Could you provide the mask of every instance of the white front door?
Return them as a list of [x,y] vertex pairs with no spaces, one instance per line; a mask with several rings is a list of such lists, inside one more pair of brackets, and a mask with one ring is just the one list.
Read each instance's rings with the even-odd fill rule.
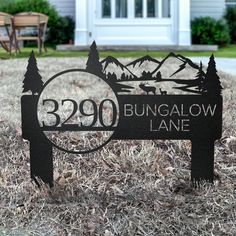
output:
[[93,0],[89,4],[91,15],[89,16],[90,40],[96,40],[98,45],[173,45],[177,44],[176,32],[178,16],[177,11],[177,0],[97,0],[95,5]]

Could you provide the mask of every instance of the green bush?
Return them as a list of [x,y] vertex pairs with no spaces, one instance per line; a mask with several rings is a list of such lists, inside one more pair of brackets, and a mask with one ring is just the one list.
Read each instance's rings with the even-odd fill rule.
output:
[[227,44],[230,42],[230,38],[229,29],[227,22],[223,19],[217,20],[213,18],[209,17],[199,17],[201,18],[196,18],[191,22],[192,36],[192,40],[193,44],[206,44],[213,45],[211,44],[223,45]]
[[70,39],[74,39],[74,24],[73,20],[69,17],[61,17],[53,6],[46,0],[0,0],[0,12],[6,12],[13,15],[22,12],[39,12],[44,14],[48,16],[49,17],[48,26],[47,42],[53,44],[68,43]]
[[[74,39],[74,32],[75,24],[72,18],[68,16],[64,17],[60,17],[57,23],[52,27],[51,27],[49,32],[48,33],[48,41],[53,44],[65,44],[69,43],[69,41]],[[56,34],[56,38],[55,36]]]
[[225,16],[224,16],[229,26],[230,35],[231,39],[231,42],[234,43],[236,42],[236,7],[230,7],[226,9],[226,11]]

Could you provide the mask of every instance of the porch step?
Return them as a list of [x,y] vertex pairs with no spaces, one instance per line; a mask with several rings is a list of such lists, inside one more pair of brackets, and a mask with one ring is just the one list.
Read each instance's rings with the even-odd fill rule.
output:
[[[211,52],[219,50],[217,45],[192,45],[188,46],[170,45],[151,45],[147,46],[139,45],[141,46],[119,45],[112,45],[110,46],[98,46],[98,49],[104,51],[154,51],[202,51],[209,51]],[[81,46],[71,45],[67,44],[69,45],[57,45],[56,49],[59,51],[87,51],[89,50],[89,46]]]

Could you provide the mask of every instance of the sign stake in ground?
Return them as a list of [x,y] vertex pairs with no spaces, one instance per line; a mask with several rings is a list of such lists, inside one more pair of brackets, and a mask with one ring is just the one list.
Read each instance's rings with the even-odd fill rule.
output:
[[[222,128],[222,106],[221,85],[213,55],[211,56],[206,71],[203,70],[202,63],[198,65],[182,55],[171,53],[161,61],[148,56],[137,59],[125,65],[116,58],[109,56],[101,61],[94,41],[90,49],[88,60],[84,69],[72,69],[60,72],[49,79],[43,84],[33,51],[30,56],[23,84],[23,93],[29,93],[21,97],[22,121],[22,130],[23,138],[30,141],[30,157],[31,177],[39,185],[38,178],[53,187],[53,147],[69,153],[84,154],[101,149],[111,140],[144,140],[173,139],[178,140],[187,139],[192,141],[191,164],[191,179],[195,184],[205,180],[213,183],[214,167],[214,141],[221,138]],[[170,75],[166,75],[164,68],[170,58],[177,61],[179,66],[172,71]],[[188,68],[195,70],[196,74],[191,78],[179,78],[180,73]],[[146,63],[153,63],[155,69],[151,71],[141,68]]]

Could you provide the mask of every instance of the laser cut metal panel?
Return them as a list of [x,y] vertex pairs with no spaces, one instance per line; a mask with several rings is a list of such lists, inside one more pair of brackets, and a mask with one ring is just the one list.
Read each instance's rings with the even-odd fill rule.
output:
[[[53,187],[53,147],[70,153],[81,154],[96,151],[103,147],[111,140],[126,140],[187,139],[192,141],[191,166],[191,179],[194,183],[198,183],[202,180],[213,182],[214,162],[214,142],[222,136],[222,99],[221,92],[222,88],[216,68],[214,56],[210,57],[207,69],[203,70],[202,63],[198,65],[182,55],[171,53],[161,61],[155,59],[149,56],[142,57],[124,65],[116,58],[109,56],[101,61],[94,41],[90,48],[87,62],[84,69],[72,69],[60,72],[43,83],[33,51],[29,59],[27,69],[23,83],[23,93],[27,93],[21,97],[22,129],[23,138],[30,141],[30,164],[31,178],[40,186],[36,178],[40,178],[47,184]],[[164,68],[170,59],[178,62],[178,67],[174,69],[169,76],[166,76]],[[190,68],[196,71],[195,77],[178,79],[174,76]],[[152,63],[155,69],[151,71],[140,68],[146,63]]]

